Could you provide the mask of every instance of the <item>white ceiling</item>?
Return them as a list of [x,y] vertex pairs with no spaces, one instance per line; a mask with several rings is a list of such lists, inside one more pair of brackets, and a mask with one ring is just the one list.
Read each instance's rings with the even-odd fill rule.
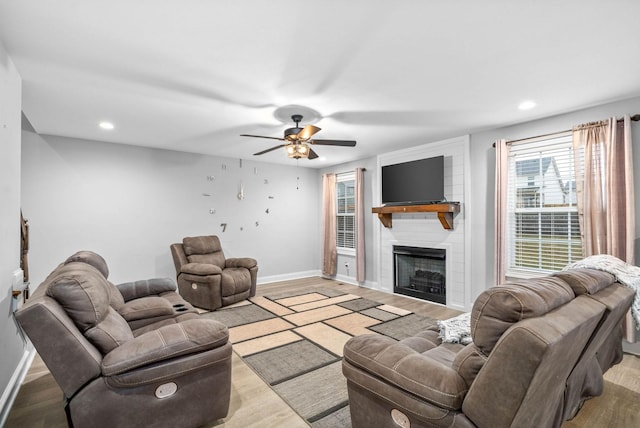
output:
[[[275,141],[238,136],[244,133],[280,137],[291,114],[300,112],[322,129],[315,137],[325,139],[357,139],[357,148],[316,146],[321,159],[300,161],[300,166],[323,167],[476,131],[512,124],[640,95],[640,1],[636,0],[268,0],[0,0],[0,38],[23,79],[23,111],[38,133],[288,164],[294,163],[280,149],[255,158],[251,154],[279,144]],[[518,103],[531,98],[538,106],[528,111],[517,110]],[[97,126],[102,119],[115,123],[115,130],[105,132]]]

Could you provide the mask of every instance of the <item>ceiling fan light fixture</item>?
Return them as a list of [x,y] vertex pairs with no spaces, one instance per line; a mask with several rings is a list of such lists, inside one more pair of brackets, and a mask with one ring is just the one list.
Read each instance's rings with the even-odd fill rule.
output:
[[307,158],[309,155],[309,148],[308,144],[304,143],[292,143],[286,145],[285,148],[288,157],[294,159]]
[[267,136],[246,134],[241,134],[241,136],[271,139],[282,141],[283,143],[253,154],[256,155],[262,155],[284,147],[288,157],[295,159],[306,158],[310,160],[316,159],[320,156],[311,148],[311,145],[339,146],[346,147],[355,147],[357,141],[341,140],[311,139],[315,134],[321,130],[321,128],[308,124],[302,129],[299,124],[303,117],[298,114],[291,117],[295,123],[295,127],[285,129],[283,138]]

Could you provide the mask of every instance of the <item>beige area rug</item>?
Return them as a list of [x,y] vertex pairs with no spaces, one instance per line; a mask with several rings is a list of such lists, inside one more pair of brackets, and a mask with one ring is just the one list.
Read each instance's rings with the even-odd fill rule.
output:
[[436,320],[417,315],[405,310],[327,288],[322,288],[303,294],[280,294],[255,297],[246,302],[203,315],[219,320],[228,326],[234,351],[301,416],[314,428],[351,427],[346,382],[341,370],[343,347],[347,340],[355,335],[375,333],[386,335],[400,340],[435,324]]

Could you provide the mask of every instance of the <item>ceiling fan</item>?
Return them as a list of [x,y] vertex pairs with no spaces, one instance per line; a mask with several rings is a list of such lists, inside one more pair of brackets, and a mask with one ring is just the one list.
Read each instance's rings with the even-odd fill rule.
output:
[[295,114],[290,117],[295,123],[295,127],[285,129],[284,134],[284,138],[263,136],[246,134],[241,134],[241,136],[262,138],[284,141],[284,143],[253,154],[256,155],[261,155],[283,147],[285,148],[288,157],[296,159],[304,158],[313,159],[318,158],[317,154],[309,145],[327,145],[332,146],[355,147],[357,141],[349,140],[329,140],[311,139],[312,136],[322,129],[312,125],[307,125],[301,129],[298,123],[302,120],[303,116],[299,114]]

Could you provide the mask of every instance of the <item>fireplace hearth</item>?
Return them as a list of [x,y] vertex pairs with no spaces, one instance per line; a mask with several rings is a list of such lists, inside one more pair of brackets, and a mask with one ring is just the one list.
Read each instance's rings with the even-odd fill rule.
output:
[[446,305],[446,250],[442,249],[404,246],[393,246],[394,266],[394,292]]

